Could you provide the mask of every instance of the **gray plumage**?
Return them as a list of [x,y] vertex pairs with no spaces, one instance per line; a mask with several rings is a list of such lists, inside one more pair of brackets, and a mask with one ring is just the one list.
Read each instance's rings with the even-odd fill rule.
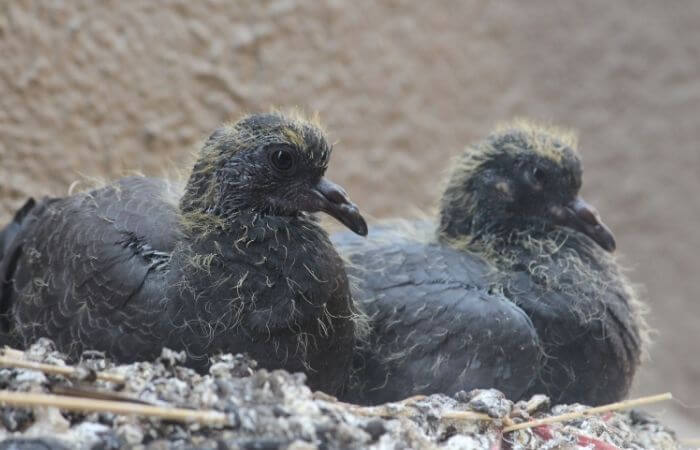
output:
[[418,394],[443,393],[453,394],[461,390],[497,387],[510,398],[521,398],[537,373],[537,360],[540,354],[538,337],[528,316],[500,292],[489,278],[489,268],[485,260],[465,258],[463,253],[425,238],[433,224],[420,222],[400,232],[390,225],[372,226],[370,241],[356,239],[347,233],[334,234],[333,240],[350,262],[348,270],[357,285],[355,295],[372,326],[368,341],[360,344],[354,363],[353,387],[343,399],[364,404],[375,404],[398,400]]
[[320,128],[306,121],[276,113],[250,116],[216,131],[203,147],[181,199],[173,199],[166,181],[139,177],[126,178],[102,188],[64,198],[45,199],[23,210],[1,235],[6,248],[0,266],[3,283],[0,300],[6,332],[17,343],[25,347],[39,337],[53,338],[60,350],[76,358],[86,349],[102,350],[121,363],[155,358],[163,346],[187,351],[190,365],[204,369],[212,352],[247,352],[264,367],[307,372],[310,387],[335,394],[346,382],[354,336],[354,313],[343,263],[310,212],[326,211],[357,232],[366,234],[365,222],[342,189],[323,178],[331,151]]
[[495,386],[515,400],[537,393],[547,393],[555,402],[597,404],[619,400],[627,394],[642,353],[646,329],[638,300],[610,253],[616,246],[612,235],[596,212],[578,196],[582,172],[574,141],[566,133],[519,122],[499,130],[466,151],[456,160],[441,201],[438,223],[414,224],[410,233],[386,226],[372,230],[370,241],[361,242],[342,232],[333,236],[334,243],[351,262],[350,274],[359,280],[356,297],[371,319],[372,331],[367,345],[361,347],[355,357],[356,384],[345,399],[369,402],[395,400],[411,395]]

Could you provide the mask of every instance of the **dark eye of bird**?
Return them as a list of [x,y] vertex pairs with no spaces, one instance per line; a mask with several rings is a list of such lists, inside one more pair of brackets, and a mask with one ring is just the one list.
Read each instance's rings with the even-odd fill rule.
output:
[[536,167],[532,170],[532,175],[535,180],[541,184],[544,183],[546,176],[545,171],[540,169]]
[[294,167],[295,160],[292,153],[289,149],[277,147],[270,150],[270,161],[273,167],[277,170],[281,172],[290,172]]

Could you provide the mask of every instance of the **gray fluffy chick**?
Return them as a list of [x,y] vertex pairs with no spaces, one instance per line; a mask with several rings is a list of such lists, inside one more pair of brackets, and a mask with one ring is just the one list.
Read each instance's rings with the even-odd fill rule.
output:
[[393,401],[413,395],[493,387],[501,390],[514,400],[544,392],[555,402],[598,405],[618,400],[626,395],[640,361],[647,335],[640,302],[614,259],[615,240],[594,209],[580,198],[582,166],[570,133],[521,121],[499,128],[481,142],[467,149],[455,162],[441,201],[438,220],[412,223],[408,229],[387,225],[373,227],[370,240],[361,241],[341,232],[331,238],[350,263],[349,274],[358,280],[356,299],[370,318],[372,331],[367,342],[355,353],[355,387],[347,392],[346,400],[368,403]]
[[310,387],[334,394],[344,386],[349,371],[355,331],[355,315],[343,263],[311,212],[326,211],[356,233],[367,234],[366,223],[343,189],[323,177],[332,151],[319,125],[300,117],[271,113],[247,116],[214,132],[202,148],[182,196],[174,196],[164,180],[132,176],[98,189],[66,197],[30,201],[0,235],[2,245],[0,306],[6,341],[23,347],[44,336],[53,339],[60,350],[77,359],[84,350],[100,350],[121,363],[152,359],[160,354],[163,346],[187,351],[190,366],[205,370],[209,355],[221,352],[247,352],[264,368],[306,372]]

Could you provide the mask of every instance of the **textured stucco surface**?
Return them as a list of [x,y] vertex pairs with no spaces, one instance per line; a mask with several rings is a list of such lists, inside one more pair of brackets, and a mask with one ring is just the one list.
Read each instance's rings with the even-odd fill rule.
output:
[[[699,273],[700,231],[700,2],[596,1],[570,3],[498,1],[409,2],[277,1],[12,1],[0,1],[0,217],[3,221],[28,195],[63,194],[80,174],[113,178],[130,169],[160,175],[184,163],[198,143],[218,124],[245,111],[297,105],[320,112],[337,143],[331,173],[373,217],[405,216],[433,206],[447,160],[467,143],[484,135],[494,123],[518,115],[548,120],[578,129],[586,168],[584,192],[618,236],[618,246],[632,270],[631,277],[645,286],[657,335],[650,361],[638,379],[636,394],[670,390],[687,405],[700,405],[700,362],[696,351],[700,332]],[[700,412],[672,404],[663,408],[687,434],[700,427],[681,423],[681,414],[700,424]]]

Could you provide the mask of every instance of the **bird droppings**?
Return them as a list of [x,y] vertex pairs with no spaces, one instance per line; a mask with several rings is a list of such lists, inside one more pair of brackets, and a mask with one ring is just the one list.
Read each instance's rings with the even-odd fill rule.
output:
[[[674,433],[647,414],[638,411],[615,412],[507,433],[502,432],[505,421],[521,421],[585,409],[580,405],[560,405],[549,410],[547,397],[540,396],[513,404],[495,389],[459,393],[453,398],[438,394],[375,407],[364,407],[340,402],[323,393],[313,393],[305,384],[305,375],[257,369],[255,362],[242,355],[216,356],[208,374],[203,375],[183,366],[184,356],[166,349],[161,357],[153,361],[118,366],[96,355],[81,360],[84,369],[122,374],[127,382],[123,384],[98,379],[88,382],[57,375],[44,375],[32,370],[7,367],[0,369],[0,390],[49,393],[58,386],[114,392],[151,404],[200,409],[213,409],[226,414],[225,425],[183,424],[151,418],[100,413],[62,412],[53,407],[30,410],[10,407],[0,408],[0,448],[47,448],[112,449],[123,447],[142,449],[285,449],[296,450],[360,448],[365,449],[507,449],[516,450],[570,448],[593,449],[678,449]],[[65,361],[48,339],[42,339],[28,349],[24,357],[37,362],[63,365]],[[495,418],[490,421],[461,420],[443,417],[446,413],[456,411],[484,412]]]
[[468,392],[461,391],[455,394],[455,398],[462,401],[466,401],[469,407],[475,411],[484,413],[493,418],[502,418],[507,416],[511,411],[513,406],[513,402],[506,399],[504,394],[494,389],[476,389]]

